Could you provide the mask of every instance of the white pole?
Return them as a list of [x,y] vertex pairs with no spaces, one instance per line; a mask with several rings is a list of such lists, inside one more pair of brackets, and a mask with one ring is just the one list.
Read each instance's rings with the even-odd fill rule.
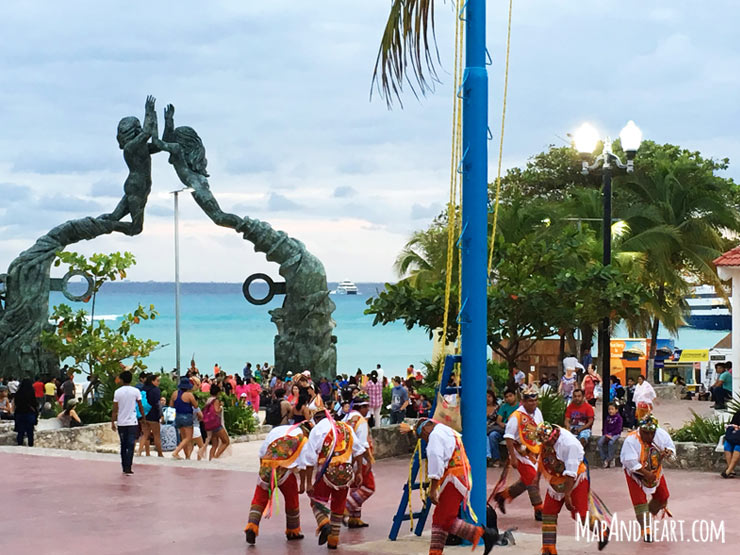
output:
[[175,315],[176,337],[176,368],[179,376],[180,375],[181,363],[180,323],[180,292],[179,269],[179,209],[178,196],[180,191],[174,191],[174,232],[175,254]]
[[731,310],[732,318],[731,339],[732,351],[730,357],[732,364],[732,372],[733,398],[740,398],[740,268],[736,267],[731,267],[732,283]]

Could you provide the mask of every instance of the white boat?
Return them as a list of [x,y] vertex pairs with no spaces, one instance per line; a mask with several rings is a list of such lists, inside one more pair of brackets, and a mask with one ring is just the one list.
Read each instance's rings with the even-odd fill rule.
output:
[[337,285],[336,294],[343,295],[358,295],[358,289],[356,285],[352,281],[348,280],[344,280]]
[[691,296],[684,298],[689,306],[688,325],[694,328],[712,330],[731,330],[731,315],[730,308],[725,300],[716,293],[714,287],[707,285],[700,285],[692,288]]

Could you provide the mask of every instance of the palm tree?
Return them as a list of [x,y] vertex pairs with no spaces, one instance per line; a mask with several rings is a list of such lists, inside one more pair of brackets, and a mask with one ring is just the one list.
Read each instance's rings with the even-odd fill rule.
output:
[[411,236],[394,262],[394,268],[398,276],[407,280],[414,286],[419,288],[443,280],[446,274],[447,260],[447,233],[446,224],[438,219],[427,229],[414,232]]
[[686,155],[671,159],[667,156],[659,154],[646,172],[639,172],[623,180],[620,186],[627,191],[631,202],[624,215],[633,233],[621,246],[623,250],[644,253],[643,282],[653,293],[652,300],[647,308],[649,315],[641,322],[633,322],[639,329],[649,327],[652,341],[650,359],[654,359],[659,323],[674,333],[683,323],[687,308],[684,298],[694,281],[712,285],[724,296],[724,290],[712,262],[724,250],[726,242],[722,232],[740,230],[740,213],[727,196],[727,191],[709,169],[698,168],[696,162]]
[[434,0],[392,0],[389,16],[383,33],[373,74],[372,83],[391,108],[394,98],[402,105],[401,98],[404,82],[408,84],[415,96],[422,95],[433,90],[434,83],[438,81],[435,66],[435,59],[439,62],[434,26]]

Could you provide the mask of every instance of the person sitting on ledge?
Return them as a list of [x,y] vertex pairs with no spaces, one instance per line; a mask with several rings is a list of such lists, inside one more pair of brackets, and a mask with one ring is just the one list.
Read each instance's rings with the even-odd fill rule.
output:
[[593,408],[589,403],[585,402],[585,395],[583,389],[577,388],[573,392],[572,400],[566,409],[564,427],[577,437],[581,444],[585,448],[592,434],[592,429],[595,416]]

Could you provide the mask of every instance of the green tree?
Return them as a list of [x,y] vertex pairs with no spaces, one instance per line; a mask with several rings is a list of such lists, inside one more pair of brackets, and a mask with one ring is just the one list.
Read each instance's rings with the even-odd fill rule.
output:
[[[504,358],[511,367],[539,340],[555,334],[564,326],[595,325],[606,311],[614,311],[614,317],[625,317],[638,309],[642,301],[640,285],[625,280],[617,270],[590,260],[587,245],[589,238],[573,229],[550,230],[546,225],[532,230],[517,242],[498,241],[494,256],[488,298],[488,343],[492,350]],[[443,326],[444,308],[444,280],[417,285],[406,280],[393,284],[386,284],[384,291],[368,301],[367,313],[375,316],[374,325],[402,320],[409,329],[420,325],[431,335]],[[453,284],[447,330],[442,330],[448,342],[455,342],[457,335],[457,283]]]
[[[74,362],[73,371],[88,374],[93,383],[107,383],[120,372],[123,361],[127,362],[133,372],[145,369],[144,359],[157,347],[158,342],[148,339],[140,339],[131,333],[133,328],[144,320],[154,319],[158,314],[152,305],[146,308],[139,305],[133,312],[123,315],[116,327],[109,327],[105,321],[95,319],[83,309],[75,311],[69,305],[61,304],[53,307],[51,318],[56,324],[54,331],[42,333],[42,344],[61,359],[71,358]],[[55,262],[57,266],[63,263],[69,264],[71,270],[85,271],[93,277],[94,284],[92,296],[94,309],[94,297],[105,282],[124,278],[128,268],[136,263],[132,253],[94,254],[89,259],[77,253],[61,252]],[[83,394],[86,401],[89,392],[87,388]]]

